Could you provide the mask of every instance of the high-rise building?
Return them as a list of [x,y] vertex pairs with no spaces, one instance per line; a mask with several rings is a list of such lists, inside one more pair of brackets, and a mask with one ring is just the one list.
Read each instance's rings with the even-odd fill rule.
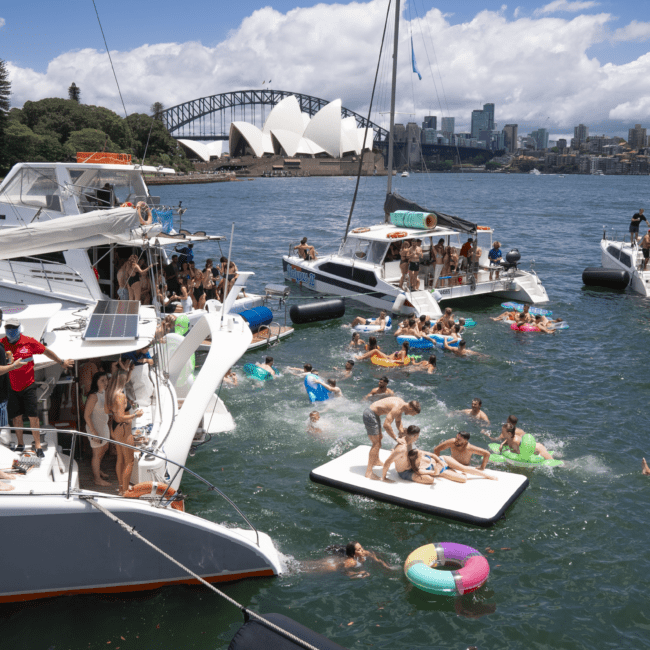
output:
[[589,134],[589,127],[582,124],[580,124],[576,127],[574,127],[574,138],[572,141],[572,147],[575,143],[576,146],[573,148],[578,148],[588,140]]
[[539,150],[547,149],[549,136],[547,129],[543,128],[538,128],[537,130],[532,132],[530,135],[536,143],[536,149]]
[[517,150],[518,132],[518,124],[506,124],[503,130],[505,146],[508,152],[513,153]]
[[455,117],[441,117],[441,130],[446,137],[448,137],[454,133],[455,129]]
[[561,150],[566,149],[567,147],[567,140],[565,139],[558,139],[557,144],[558,149]]
[[640,124],[636,124],[633,129],[629,129],[628,138],[628,146],[633,150],[637,150],[645,148],[647,145],[647,128],[642,128]]
[[422,124],[422,129],[431,129],[436,130],[437,128],[437,117],[435,116],[425,116],[424,120]]
[[473,110],[471,118],[471,128],[472,138],[479,138],[479,131],[491,131],[495,129],[494,116],[494,103],[489,103],[484,105],[482,110]]

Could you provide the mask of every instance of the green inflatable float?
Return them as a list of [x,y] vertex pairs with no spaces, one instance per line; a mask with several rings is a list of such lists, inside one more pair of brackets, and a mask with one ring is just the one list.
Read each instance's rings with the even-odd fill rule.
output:
[[[541,456],[534,453],[536,445],[535,438],[530,434],[523,434],[520,446],[520,454],[514,452],[509,448],[505,446],[499,454],[500,443],[491,443],[488,445],[491,452],[494,452],[490,456],[490,462],[499,463],[504,463],[520,467],[533,467],[537,466],[556,467],[560,467],[564,465],[563,461],[554,459],[545,459]],[[553,452],[548,452],[552,455]]]

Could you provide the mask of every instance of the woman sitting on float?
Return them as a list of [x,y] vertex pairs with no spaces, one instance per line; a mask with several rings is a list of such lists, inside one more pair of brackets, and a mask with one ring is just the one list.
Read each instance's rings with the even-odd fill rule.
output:
[[381,351],[377,343],[377,338],[374,336],[370,336],[369,341],[366,347],[366,352],[359,355],[355,355],[355,360],[364,360],[372,358],[374,356],[378,356],[385,359],[390,357]]

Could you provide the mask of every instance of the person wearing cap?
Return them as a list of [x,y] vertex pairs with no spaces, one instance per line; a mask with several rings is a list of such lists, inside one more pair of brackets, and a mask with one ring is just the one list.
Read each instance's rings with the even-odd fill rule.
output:
[[22,426],[24,416],[28,417],[33,436],[37,456],[43,458],[44,454],[41,448],[40,437],[35,431],[39,426],[33,355],[38,354],[43,354],[66,369],[73,367],[73,360],[62,360],[52,351],[33,338],[22,334],[20,321],[15,318],[9,318],[5,324],[5,337],[0,340],[0,345],[4,347],[5,351],[11,353],[14,362],[22,360],[22,364],[9,372],[10,391],[8,397],[8,418],[16,429],[16,433],[18,444],[15,451],[24,451],[24,446]]
[[[25,365],[26,362],[18,360],[14,361],[12,355],[8,360],[4,346],[0,345],[0,427],[7,427],[9,423],[7,410],[9,393],[9,380],[8,373],[12,370],[17,369]],[[0,308],[0,325],[2,322],[3,311]]]
[[185,262],[189,263],[194,261],[193,244],[191,241],[187,246],[179,249],[176,246],[175,250],[179,253],[179,258],[178,262],[180,266]]

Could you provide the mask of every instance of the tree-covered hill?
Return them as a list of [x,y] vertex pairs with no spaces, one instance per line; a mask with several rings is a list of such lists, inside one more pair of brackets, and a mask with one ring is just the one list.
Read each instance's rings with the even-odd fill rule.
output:
[[10,109],[5,123],[1,174],[18,162],[61,162],[75,159],[76,151],[102,151],[131,154],[135,162],[141,162],[147,145],[145,164],[170,166],[180,171],[193,168],[181,148],[169,134],[161,121],[144,114],[133,114],[124,119],[112,111],[103,107],[82,104],[70,99],[49,98],[36,101],[27,101],[21,109]]

